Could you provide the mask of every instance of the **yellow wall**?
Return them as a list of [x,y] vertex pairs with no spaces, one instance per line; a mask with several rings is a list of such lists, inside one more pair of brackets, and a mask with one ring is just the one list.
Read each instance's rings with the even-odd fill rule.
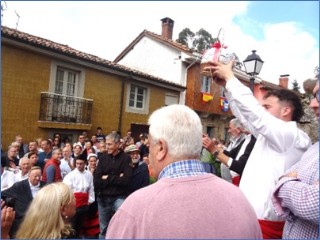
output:
[[[40,137],[45,138],[53,136],[48,134],[52,129],[52,124],[45,125],[50,128],[42,127],[46,124],[39,124],[40,96],[40,92],[45,92],[49,90],[49,83],[52,58],[33,53],[29,51],[19,49],[3,44],[2,47],[2,147],[5,152],[8,146],[14,139],[15,135],[21,134],[25,143]],[[86,129],[89,137],[95,133],[98,126],[102,127],[105,134],[118,129],[120,112],[122,78],[117,76],[92,69],[85,68],[85,77],[84,98],[93,99],[93,107],[91,120],[91,130],[78,125],[70,129],[70,125],[60,123],[60,129],[68,129],[77,134]],[[124,95],[122,115],[122,126],[120,130],[123,136],[129,128],[130,129],[131,123],[147,124],[147,119],[152,112],[165,104],[165,93],[171,93],[178,94],[178,92],[172,91],[157,87],[149,86],[142,84],[150,89],[149,114],[137,114],[125,112],[126,97],[128,82],[125,83]],[[53,131],[59,132],[59,128]]]

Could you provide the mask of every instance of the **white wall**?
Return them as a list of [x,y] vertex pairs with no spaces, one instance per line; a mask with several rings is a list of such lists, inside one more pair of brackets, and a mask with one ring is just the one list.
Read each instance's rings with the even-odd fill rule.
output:
[[138,70],[163,79],[172,82],[186,86],[185,79],[185,68],[182,64],[182,60],[178,59],[181,54],[181,52],[167,46],[148,37],[143,37],[125,57],[119,61],[119,64]]

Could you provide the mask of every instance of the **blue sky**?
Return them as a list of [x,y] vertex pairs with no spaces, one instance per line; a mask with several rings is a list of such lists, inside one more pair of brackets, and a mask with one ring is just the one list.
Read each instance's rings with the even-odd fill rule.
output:
[[18,30],[54,41],[103,58],[112,61],[145,29],[161,35],[161,19],[168,16],[174,20],[173,40],[177,39],[179,33],[185,28],[190,28],[194,33],[202,28],[206,30],[215,38],[220,28],[224,28],[224,40],[230,52],[235,52],[242,61],[255,49],[264,62],[260,75],[262,79],[278,84],[279,75],[290,74],[289,82],[297,79],[301,86],[304,80],[314,77],[314,68],[319,65],[319,1],[313,1],[161,1],[58,1],[7,1],[6,7],[3,13],[2,24],[15,29],[18,22]]
[[[317,39],[319,39],[319,1],[251,1],[248,8],[246,16],[247,21],[258,23],[267,23],[274,24],[280,22],[287,21],[291,21],[299,23],[299,27],[305,29],[313,35]],[[244,28],[244,32],[250,34],[254,34],[259,39],[263,38],[261,31],[257,31],[253,32],[251,28]],[[235,21],[243,22],[243,18],[242,20],[241,17],[236,17]],[[319,41],[318,44],[319,47]]]

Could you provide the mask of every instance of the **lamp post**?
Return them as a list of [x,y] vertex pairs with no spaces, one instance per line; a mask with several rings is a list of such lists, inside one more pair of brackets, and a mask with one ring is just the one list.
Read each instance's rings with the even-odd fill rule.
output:
[[243,61],[246,71],[247,74],[251,76],[250,81],[250,88],[253,93],[254,91],[254,86],[255,76],[256,76],[260,73],[262,66],[264,62],[261,60],[260,56],[256,54],[256,50],[252,50],[252,54],[247,56],[247,58]]

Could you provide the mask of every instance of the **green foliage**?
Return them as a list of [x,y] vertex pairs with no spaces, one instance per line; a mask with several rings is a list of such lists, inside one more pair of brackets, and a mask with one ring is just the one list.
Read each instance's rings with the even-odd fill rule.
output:
[[201,161],[206,162],[207,162],[213,166],[214,167],[216,171],[216,175],[220,177],[221,177],[221,171],[220,167],[221,163],[220,161],[216,161],[218,160],[209,152],[205,149],[203,149],[201,157]]
[[195,34],[188,28],[186,28],[182,30],[179,34],[179,36],[177,40],[175,41],[177,42],[187,46],[192,49],[194,45],[194,40]]

